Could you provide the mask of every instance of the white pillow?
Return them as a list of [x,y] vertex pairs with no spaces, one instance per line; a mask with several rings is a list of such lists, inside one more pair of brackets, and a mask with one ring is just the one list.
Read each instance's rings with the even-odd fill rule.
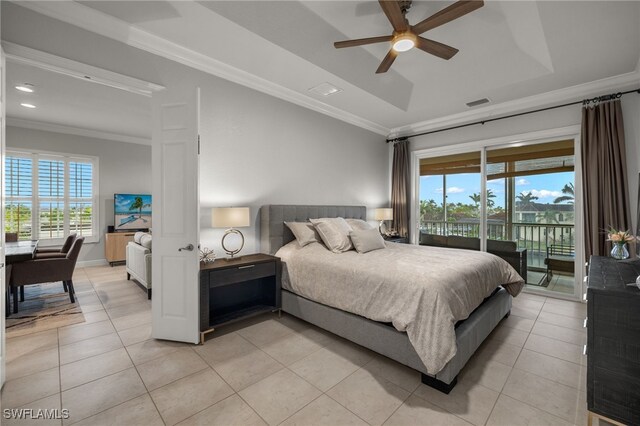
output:
[[328,218],[310,219],[310,221],[314,226],[327,248],[335,253],[341,253],[352,249],[353,247],[349,234],[352,230],[351,228],[344,218],[338,217],[340,218]]
[[152,249],[152,237],[150,234],[146,233],[145,233],[141,236],[140,241],[140,245],[150,250]]
[[300,246],[303,247],[311,243],[321,241],[321,237],[320,237],[312,223],[308,222],[284,222],[287,226],[292,232]]
[[346,219],[346,222],[350,225],[353,230],[366,230],[375,229],[371,224],[363,220],[359,219]]
[[357,252],[360,253],[366,253],[374,250],[386,248],[385,243],[383,238],[377,229],[370,229],[368,230],[355,230],[350,233],[350,237]]
[[146,233],[144,232],[136,232],[134,235],[134,242],[138,244],[141,244],[141,240],[142,236],[146,235]]

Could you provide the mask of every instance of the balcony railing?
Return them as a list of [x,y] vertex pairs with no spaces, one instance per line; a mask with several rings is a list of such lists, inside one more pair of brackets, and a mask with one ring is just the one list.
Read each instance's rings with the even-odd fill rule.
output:
[[[502,240],[511,240],[516,242],[519,249],[527,249],[529,267],[542,267],[548,245],[568,245],[575,246],[574,224],[562,224],[512,223],[512,238],[507,238],[507,228],[505,223],[490,220],[487,227],[487,239]],[[421,232],[438,235],[451,235],[478,238],[480,233],[480,225],[478,221],[458,221],[454,222],[434,221],[422,221],[421,226]]]

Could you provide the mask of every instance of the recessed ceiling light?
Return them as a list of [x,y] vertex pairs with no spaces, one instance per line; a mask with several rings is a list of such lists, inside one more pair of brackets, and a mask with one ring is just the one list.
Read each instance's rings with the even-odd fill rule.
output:
[[327,82],[326,82],[312,88],[308,89],[311,92],[324,96],[329,96],[343,91],[343,89],[337,87]]
[[21,103],[20,105],[23,107],[28,108],[32,108],[30,109],[36,108],[36,106],[32,104],[26,103]]
[[28,83],[24,83],[26,84],[15,86],[15,87],[17,90],[28,93],[32,93],[34,92],[33,85]]

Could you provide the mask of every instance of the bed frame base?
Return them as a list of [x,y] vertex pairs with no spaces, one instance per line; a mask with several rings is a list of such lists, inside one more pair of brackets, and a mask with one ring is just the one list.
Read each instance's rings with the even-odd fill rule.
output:
[[426,385],[446,394],[450,393],[457,383],[457,376],[453,379],[451,383],[446,383],[435,378],[431,376],[421,373],[421,382]]

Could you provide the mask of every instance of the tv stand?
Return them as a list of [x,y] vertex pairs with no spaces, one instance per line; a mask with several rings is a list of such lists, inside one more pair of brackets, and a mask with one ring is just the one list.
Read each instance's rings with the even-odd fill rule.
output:
[[111,266],[122,263],[126,261],[126,247],[128,243],[134,239],[135,232],[127,232],[117,231],[119,232],[106,233],[105,238],[105,258]]

